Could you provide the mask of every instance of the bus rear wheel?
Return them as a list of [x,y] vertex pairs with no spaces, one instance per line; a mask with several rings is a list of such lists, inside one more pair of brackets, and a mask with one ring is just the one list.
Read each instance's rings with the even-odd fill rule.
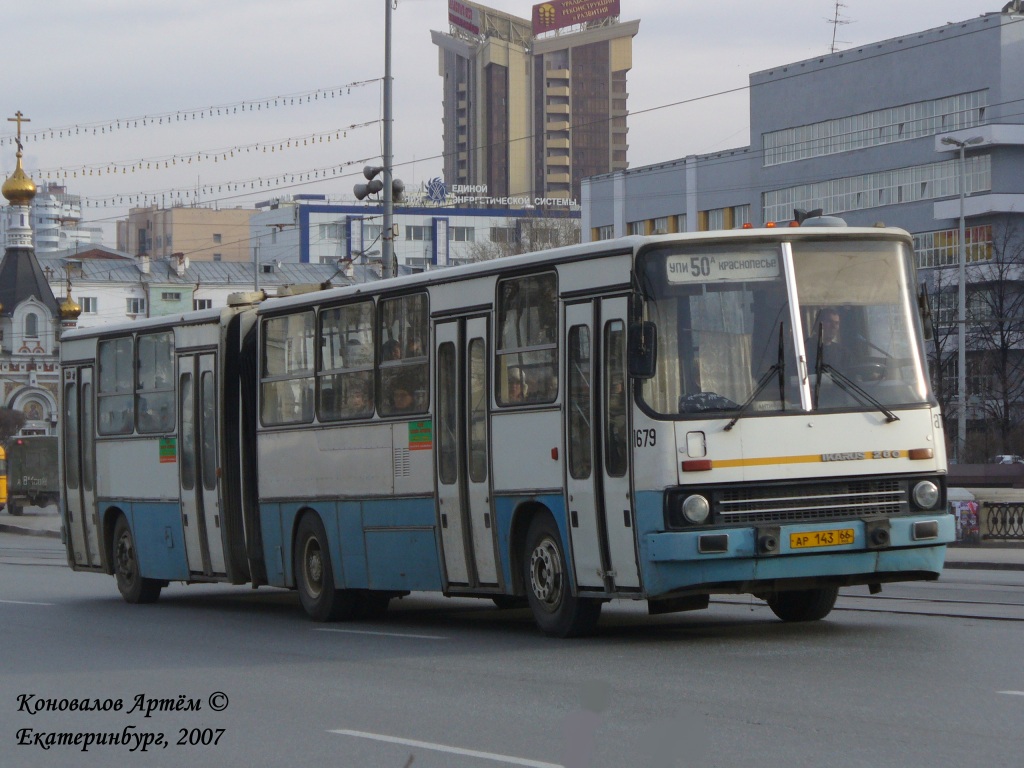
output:
[[122,516],[118,518],[114,531],[113,542],[114,564],[114,573],[119,591],[126,602],[134,604],[154,603],[159,597],[163,585],[162,581],[146,578],[141,575],[134,539],[126,518]]
[[353,618],[355,612],[355,598],[352,593],[335,587],[327,537],[322,523],[316,514],[310,513],[302,517],[298,527],[293,550],[296,587],[304,610],[315,621],[326,622]]
[[820,620],[826,617],[834,607],[838,596],[838,587],[833,586],[816,589],[787,591],[775,593],[767,598],[767,602],[770,608],[779,619],[788,622],[800,622]]
[[602,604],[599,600],[578,597],[572,594],[566,561],[559,531],[550,516],[542,515],[534,518],[528,529],[523,561],[523,573],[528,601],[536,623],[543,633],[550,636],[563,638],[587,635],[593,631],[599,618]]

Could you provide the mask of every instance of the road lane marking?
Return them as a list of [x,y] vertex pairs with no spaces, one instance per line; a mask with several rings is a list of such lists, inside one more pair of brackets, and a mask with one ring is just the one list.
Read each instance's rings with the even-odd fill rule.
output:
[[0,599],[0,603],[6,604],[23,605],[50,606],[56,605],[52,603],[40,602],[23,601],[9,600],[4,600]]
[[1024,696],[1024,691],[998,691],[999,694],[1009,695]]
[[447,637],[428,635],[390,632],[357,630],[332,628],[314,628],[314,631],[342,633],[365,635],[381,636],[418,639],[443,640]]
[[527,766],[531,768],[564,768],[560,764],[550,763],[494,753],[473,750],[441,744],[421,741],[380,734],[345,729],[329,730],[330,733],[386,742],[464,756],[468,756],[516,765]]

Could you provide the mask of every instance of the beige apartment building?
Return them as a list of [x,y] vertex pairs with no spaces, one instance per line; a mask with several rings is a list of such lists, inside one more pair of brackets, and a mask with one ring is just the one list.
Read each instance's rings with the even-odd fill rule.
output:
[[569,16],[569,7],[557,8],[567,27],[539,29],[537,13],[548,12],[562,0],[534,6],[534,20],[524,19],[463,0],[449,0],[449,32],[432,31],[432,40],[439,50],[439,73],[443,79],[444,176],[448,190],[494,198],[539,201],[579,200],[582,178],[627,169],[627,74],[632,64],[632,39],[639,30],[639,21],[619,22],[617,1],[592,3],[604,10],[587,18]]
[[199,207],[181,207],[161,208],[153,206],[131,209],[127,220],[117,221],[117,249],[137,257],[148,256],[151,261],[166,260],[173,254],[182,253],[192,261],[222,261],[235,262],[252,261],[249,225],[253,210],[240,208],[222,209]]

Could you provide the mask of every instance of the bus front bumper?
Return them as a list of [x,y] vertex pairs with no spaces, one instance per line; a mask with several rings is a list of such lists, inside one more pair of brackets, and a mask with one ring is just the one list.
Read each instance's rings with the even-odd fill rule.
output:
[[770,526],[751,526],[685,531],[651,532],[640,537],[642,559],[645,564],[644,583],[647,597],[686,592],[735,593],[769,591],[785,587],[797,589],[816,584],[854,585],[939,578],[944,562],[946,545],[955,539],[953,515],[935,514],[810,524],[798,523]]

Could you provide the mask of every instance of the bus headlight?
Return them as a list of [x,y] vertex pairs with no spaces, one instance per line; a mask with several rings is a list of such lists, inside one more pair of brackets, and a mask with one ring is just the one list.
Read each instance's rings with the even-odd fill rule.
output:
[[686,521],[692,524],[702,524],[708,519],[710,512],[710,506],[708,500],[703,496],[696,494],[688,496],[684,499],[681,505],[682,514]]
[[913,488],[912,493],[912,498],[915,504],[920,508],[926,510],[934,508],[940,498],[940,492],[938,486],[933,482],[929,480],[919,481]]

